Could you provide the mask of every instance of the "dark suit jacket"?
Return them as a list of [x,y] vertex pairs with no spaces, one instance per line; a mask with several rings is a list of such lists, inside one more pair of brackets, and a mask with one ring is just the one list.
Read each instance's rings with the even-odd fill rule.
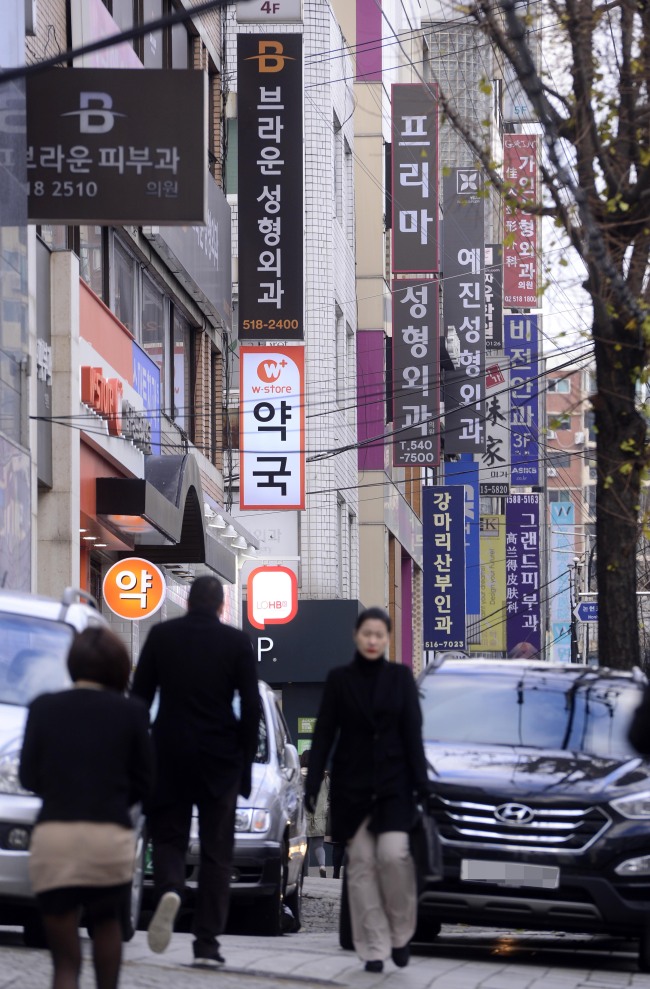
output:
[[129,807],[147,797],[153,781],[153,748],[150,737],[148,711],[139,700],[126,698],[116,692],[82,687],[37,697],[30,705],[21,755],[20,778],[22,785],[43,799],[39,820],[107,822],[132,827]]
[[[256,665],[250,640],[243,632],[221,622],[215,615],[191,611],[182,617],[158,624],[151,629],[141,653],[134,677],[132,691],[150,705],[159,689],[159,709],[152,729],[157,758],[155,804],[165,804],[180,798],[198,802],[199,798],[220,796],[238,782],[243,795],[250,793],[250,772],[256,749],[260,709]],[[240,698],[240,718],[233,712],[233,699],[237,691]]]
[[646,687],[640,704],[633,715],[629,731],[629,739],[634,748],[641,754],[645,756],[650,756],[650,687]]
[[410,668],[382,660],[372,698],[368,676],[363,676],[356,659],[350,665],[332,670],[327,677],[311,748],[306,788],[307,793],[316,793],[331,753],[331,775],[330,796],[332,836],[335,841],[345,841],[353,835],[363,818],[371,814],[376,831],[410,830],[415,813],[414,790],[428,786],[427,766],[421,735],[422,718],[415,682]]

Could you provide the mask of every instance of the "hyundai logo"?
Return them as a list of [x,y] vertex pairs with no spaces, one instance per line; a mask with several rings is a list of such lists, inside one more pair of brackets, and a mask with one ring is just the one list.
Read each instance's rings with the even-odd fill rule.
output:
[[530,823],[533,819],[535,815],[533,810],[527,806],[519,803],[506,803],[495,808],[494,815],[497,820],[508,825],[522,825]]

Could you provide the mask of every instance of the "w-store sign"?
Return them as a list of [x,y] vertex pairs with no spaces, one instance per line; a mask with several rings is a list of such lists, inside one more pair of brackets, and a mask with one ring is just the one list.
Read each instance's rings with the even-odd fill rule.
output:
[[[513,308],[538,308],[540,304],[538,295],[537,218],[522,205],[505,201],[504,217],[503,306]],[[538,137],[533,135],[510,134],[504,136],[504,170],[506,182],[512,185],[520,202],[538,203]]]
[[305,509],[304,398],[304,348],[298,346],[274,347],[241,347],[240,355],[240,507],[245,510],[268,509]]

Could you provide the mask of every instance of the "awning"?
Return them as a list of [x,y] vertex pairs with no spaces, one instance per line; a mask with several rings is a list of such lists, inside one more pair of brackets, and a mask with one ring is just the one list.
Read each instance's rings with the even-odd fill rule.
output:
[[205,523],[203,512],[204,501],[199,468],[193,455],[189,453],[181,456],[150,456],[145,459],[145,478],[100,477],[96,479],[96,511],[98,519],[146,559],[157,564],[203,564],[229,583],[235,583],[237,571],[236,554],[211,534]]

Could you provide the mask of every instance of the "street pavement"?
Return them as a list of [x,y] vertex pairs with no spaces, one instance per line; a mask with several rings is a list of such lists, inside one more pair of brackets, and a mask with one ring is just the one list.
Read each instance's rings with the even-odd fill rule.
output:
[[[145,932],[139,932],[125,948],[120,989],[208,989],[216,980],[220,989],[304,989],[351,987],[361,989],[564,989],[650,989],[650,976],[637,971],[636,944],[586,936],[555,935],[445,926],[440,937],[430,946],[415,946],[409,968],[399,970],[389,961],[381,975],[366,973],[355,955],[339,948],[336,924],[340,882],[310,877],[305,881],[303,931],[275,939],[229,934],[220,940],[227,965],[207,971],[190,966],[192,936],[176,933],[166,954],[153,956],[147,948]],[[0,989],[48,989],[51,969],[48,952],[22,948],[19,932],[0,929]],[[89,942],[84,940],[84,970],[81,989],[94,989]]]

